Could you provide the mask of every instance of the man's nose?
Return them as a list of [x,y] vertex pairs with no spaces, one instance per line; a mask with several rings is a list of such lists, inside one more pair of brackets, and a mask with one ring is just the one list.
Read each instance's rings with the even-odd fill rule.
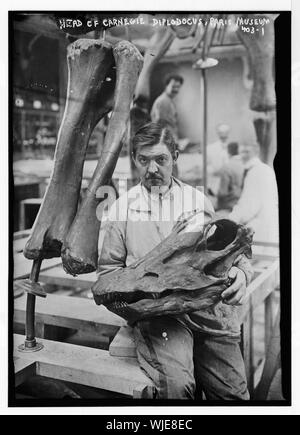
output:
[[154,173],[158,172],[158,167],[155,161],[151,160],[148,167],[148,172],[150,173]]

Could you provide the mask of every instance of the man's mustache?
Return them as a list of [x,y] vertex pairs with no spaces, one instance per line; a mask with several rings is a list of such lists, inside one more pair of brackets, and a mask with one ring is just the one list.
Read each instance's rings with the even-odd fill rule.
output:
[[145,177],[147,181],[148,180],[162,180],[162,177],[160,176],[150,175],[152,176],[147,176]]

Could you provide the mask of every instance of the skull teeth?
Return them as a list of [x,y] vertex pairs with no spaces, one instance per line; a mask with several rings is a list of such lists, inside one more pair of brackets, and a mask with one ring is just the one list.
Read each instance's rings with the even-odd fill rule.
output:
[[161,296],[162,295],[158,292],[147,293],[149,292],[144,293],[143,298],[139,294],[140,297],[133,298],[133,300],[126,302],[126,298],[124,302],[124,294],[116,292],[117,293],[109,293],[102,295],[101,299],[101,303],[105,305],[114,304],[115,307],[118,307],[123,308],[128,306],[128,302],[134,303],[145,299],[151,299],[155,300],[160,298]]
[[152,293],[152,298],[154,299],[158,299],[160,296],[160,294],[158,293]]
[[115,302],[113,305],[114,309],[119,310],[121,310],[127,308],[128,304],[126,302],[122,302],[118,301],[120,302]]

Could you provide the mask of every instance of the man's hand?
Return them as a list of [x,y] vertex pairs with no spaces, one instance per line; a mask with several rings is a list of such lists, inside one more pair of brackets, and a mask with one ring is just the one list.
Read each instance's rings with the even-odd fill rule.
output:
[[237,267],[233,266],[230,270],[228,274],[229,278],[234,279],[233,284],[224,291],[221,295],[223,303],[230,305],[241,305],[245,302],[246,286],[246,277],[244,272]]
[[195,209],[189,212],[183,212],[177,219],[172,228],[172,232],[176,232],[178,233],[182,231],[182,230],[186,228],[190,220],[195,216],[198,209]]

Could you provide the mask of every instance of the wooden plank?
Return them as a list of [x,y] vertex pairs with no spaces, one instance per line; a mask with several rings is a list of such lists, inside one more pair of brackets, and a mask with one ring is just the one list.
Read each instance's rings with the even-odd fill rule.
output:
[[268,266],[264,267],[255,267],[254,269],[254,273],[259,274],[263,273],[266,269]]
[[261,273],[262,272],[272,265],[275,260],[277,260],[277,258],[271,257],[266,257],[262,256],[264,257],[256,258],[255,258],[254,262],[253,259],[251,263],[255,272]]
[[36,363],[33,361],[29,361],[25,359],[19,357],[15,357],[14,359],[15,381],[15,387],[17,387],[27,380],[30,377],[35,375],[36,373]]
[[[36,337],[41,338],[46,338],[45,335],[45,326],[44,322],[36,322],[35,325],[35,333]],[[47,338],[49,338],[48,336]]]
[[[27,361],[36,362],[37,371],[37,375],[43,376],[93,387],[116,392],[133,397],[141,397],[148,392],[153,390],[153,385],[151,381],[140,368],[136,359],[132,358],[117,358],[110,356],[108,351],[93,349],[81,346],[41,339],[38,341],[43,344],[44,348],[37,352],[29,353],[23,353],[22,358]],[[18,346],[24,342],[24,337],[19,335],[14,335],[15,355],[19,356]]]
[[253,350],[253,311],[251,305],[251,297],[248,303],[247,315],[245,319],[241,329],[242,345],[242,352],[245,364],[246,374],[248,386],[249,393],[251,398],[254,390],[254,363],[253,359],[254,355]]
[[278,257],[269,256],[261,255],[256,255],[258,256],[253,256],[251,260],[250,261],[254,269],[258,268],[262,268],[269,267]]
[[[268,296],[278,286],[279,280],[279,260],[275,260],[266,270],[255,278],[250,284],[247,288],[246,298],[251,296],[252,300],[252,306],[253,310],[261,304]],[[247,314],[248,308],[246,303],[240,307],[238,307],[237,311],[241,324]]]
[[[100,349],[108,350],[111,339],[111,337],[104,336],[100,334],[88,334],[84,331],[79,330],[77,331],[71,330],[67,330],[73,332],[67,337],[62,339],[54,337],[47,336],[46,334],[44,338],[57,341],[83,346]],[[61,329],[54,326],[48,326],[48,328],[52,328],[53,330],[57,329],[60,331]]]
[[25,220],[25,206],[20,204],[19,207],[19,230],[21,231],[26,229]]
[[85,274],[79,275],[75,277],[66,273],[63,268],[61,264],[60,265],[44,271],[40,273],[39,280],[40,282],[47,283],[69,287],[74,288],[90,289],[92,284],[97,281],[97,277],[96,272]]
[[278,258],[279,256],[279,250],[278,246],[274,246],[263,244],[259,244],[261,245],[253,245],[252,248],[252,252],[254,257],[263,257],[261,256],[272,258],[270,257]]
[[[30,260],[24,257],[25,256],[21,253],[15,253],[14,256],[14,279],[27,278],[30,274],[33,262],[33,260]],[[43,260],[41,268],[41,270],[45,270],[55,266],[61,263],[61,259],[62,258],[58,257],[57,258],[47,259]]]
[[280,328],[280,311],[278,311],[274,327],[272,331],[272,337],[271,337],[266,356],[266,359],[261,379],[255,391],[254,400],[267,400],[268,395],[271,385],[276,374],[281,365],[281,361]]
[[[120,327],[126,325],[126,321],[120,317],[109,311],[103,306],[97,306],[94,301],[88,299],[66,296],[56,296],[48,293],[47,298],[36,298],[36,304],[35,313],[36,321],[48,325],[54,325],[79,330],[86,331],[87,333],[104,335],[113,338]],[[26,294],[14,300],[14,321],[17,323],[24,323],[26,311]]]
[[279,282],[279,261],[277,260],[264,272],[259,276],[257,277],[256,281],[253,286],[250,284],[247,290],[249,296],[251,293],[252,299],[253,309],[254,309],[263,303],[263,302],[268,296],[271,292],[278,288]]
[[267,400],[284,400],[284,397],[282,391],[282,372],[281,368],[279,368],[276,373],[270,386],[267,398]]
[[253,255],[252,261],[259,262],[263,261],[264,262],[268,262],[269,264],[273,262],[280,257],[278,256],[280,255],[272,255],[260,254],[257,254]]
[[73,296],[74,292],[74,289],[59,288],[57,291],[56,289],[54,293],[57,297],[58,295],[69,296]]
[[23,230],[14,232],[13,235],[13,240],[16,241],[20,239],[27,238],[28,238],[31,232],[31,230],[27,229],[28,230]]
[[253,246],[270,247],[276,248],[278,251],[279,247],[279,243],[272,242],[260,241],[254,241],[253,244]]
[[136,348],[134,340],[132,328],[128,326],[125,326],[120,328],[115,337],[112,341],[109,347],[109,352],[111,356],[120,357],[136,357]]
[[25,199],[20,201],[20,204],[25,205],[41,205],[42,201],[43,203],[43,198],[27,198]]
[[265,320],[264,324],[265,334],[265,351],[267,352],[271,337],[273,328],[273,308],[274,296],[274,292],[273,292],[265,299],[264,304]]
[[259,383],[262,375],[263,369],[265,362],[265,358],[263,358],[258,364],[256,368],[255,366],[254,377],[254,391],[255,389]]

